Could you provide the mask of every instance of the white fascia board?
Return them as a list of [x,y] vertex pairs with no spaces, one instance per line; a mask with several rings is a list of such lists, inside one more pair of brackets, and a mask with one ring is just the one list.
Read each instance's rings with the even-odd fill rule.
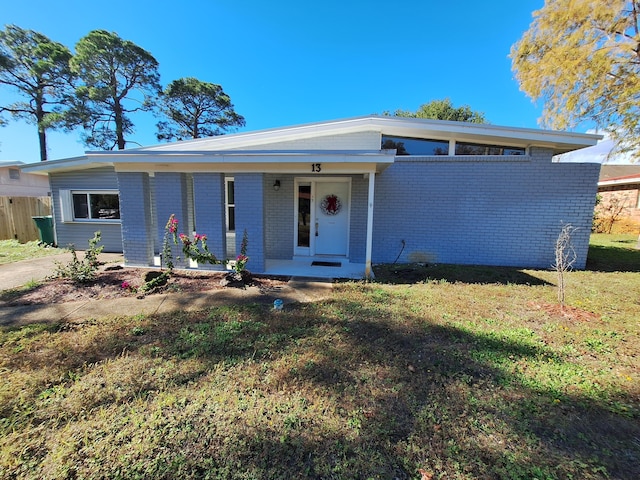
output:
[[605,180],[598,182],[598,187],[603,186],[626,185],[640,185],[640,177],[633,177],[629,178],[624,178],[608,180]]
[[96,158],[109,159],[117,171],[170,171],[174,172],[217,171],[224,172],[243,171],[258,172],[309,173],[309,164],[322,164],[324,173],[331,167],[331,171],[338,173],[357,173],[380,172],[393,163],[395,159],[395,150],[350,152],[340,151],[333,152],[319,151],[291,152],[258,152],[254,151],[238,152],[143,152],[134,153],[125,151],[96,154]]
[[75,157],[66,159],[50,160],[34,164],[29,164],[21,167],[21,170],[27,173],[45,175],[49,173],[61,172],[75,170],[81,170],[95,168],[103,166],[114,166],[110,161],[103,161],[86,156],[82,157]]
[[21,161],[8,160],[4,161],[0,161],[0,168],[13,167],[20,167],[24,165],[26,165]]
[[119,164],[128,163],[201,163],[214,164],[225,163],[229,164],[238,163],[254,163],[259,164],[282,163],[292,163],[304,161],[309,161],[331,163],[351,163],[372,162],[393,163],[395,156],[395,150],[367,151],[325,151],[321,150],[307,151],[224,151],[220,152],[202,151],[167,151],[135,152],[124,150],[88,154],[94,162]]

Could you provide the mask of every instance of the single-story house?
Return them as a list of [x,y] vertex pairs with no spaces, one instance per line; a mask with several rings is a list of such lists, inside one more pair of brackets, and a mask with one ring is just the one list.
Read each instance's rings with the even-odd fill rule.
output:
[[25,164],[19,161],[0,161],[0,196],[17,197],[44,197],[50,194],[49,180],[46,176],[31,174],[22,172],[21,169]]
[[358,277],[370,274],[372,263],[426,262],[548,268],[553,263],[556,238],[565,222],[578,228],[572,241],[578,257],[576,268],[585,266],[600,164],[552,162],[553,156],[597,144],[597,135],[446,121],[377,116],[368,116],[199,139],[119,151],[88,152],[82,157],[45,162],[22,169],[32,173],[48,174],[53,195],[55,229],[59,246],[72,243],[80,248],[100,229],[105,251],[123,251],[126,266],[157,266],[168,217],[175,213],[181,232],[207,234],[210,249],[221,258],[231,258],[238,253],[245,229],[248,236],[248,269],[255,273]]
[[610,204],[615,200],[619,201],[624,208],[624,216],[637,222],[640,222],[640,165],[602,165],[598,186],[598,192],[602,198],[602,204]]

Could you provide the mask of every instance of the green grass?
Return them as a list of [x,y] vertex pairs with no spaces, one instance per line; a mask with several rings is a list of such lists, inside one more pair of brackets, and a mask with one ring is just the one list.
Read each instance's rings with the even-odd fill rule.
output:
[[638,243],[638,236],[626,234],[617,235],[597,234],[591,234],[589,254],[587,266],[587,269],[609,271],[631,271],[640,272],[640,250],[635,248]]
[[16,240],[0,240],[0,264],[5,264],[35,258],[62,253],[62,250],[48,246],[43,246],[40,242],[34,241],[24,243],[20,243]]
[[94,319],[82,322],[9,326],[0,329],[0,478],[185,478],[254,479],[289,478],[366,479],[421,478],[420,468],[437,479],[631,479],[640,478],[640,367],[637,360],[640,353],[640,275],[632,271],[586,271],[569,273],[565,315],[552,308],[555,303],[554,271],[443,267],[411,283],[338,283],[330,299],[312,304],[288,306],[280,313],[261,305],[232,305],[195,312]]

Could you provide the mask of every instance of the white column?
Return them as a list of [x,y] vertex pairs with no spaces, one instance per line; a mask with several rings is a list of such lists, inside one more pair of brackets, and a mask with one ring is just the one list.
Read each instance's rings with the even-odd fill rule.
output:
[[369,173],[368,198],[367,221],[366,250],[366,255],[365,278],[371,278],[371,265],[372,247],[373,225],[374,199],[375,176],[375,172]]
[[448,156],[454,156],[455,154],[455,141],[454,139],[450,139],[449,142]]

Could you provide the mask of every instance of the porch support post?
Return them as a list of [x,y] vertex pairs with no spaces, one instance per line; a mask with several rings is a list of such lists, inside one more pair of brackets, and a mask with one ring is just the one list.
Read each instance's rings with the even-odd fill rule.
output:
[[374,199],[375,179],[375,172],[370,172],[369,175],[368,196],[367,207],[367,221],[366,244],[365,273],[365,278],[371,278],[371,267],[372,248],[373,226]]

